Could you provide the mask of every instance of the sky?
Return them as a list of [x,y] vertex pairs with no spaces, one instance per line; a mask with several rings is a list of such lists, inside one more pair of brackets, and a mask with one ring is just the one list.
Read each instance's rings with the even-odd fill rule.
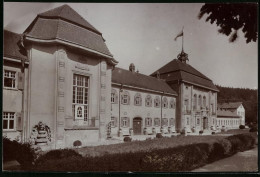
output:
[[[111,53],[119,63],[117,66],[128,70],[130,63],[133,63],[140,73],[149,75],[158,69],[177,57],[181,50],[182,42],[181,36],[175,42],[174,39],[184,26],[184,50],[189,56],[189,64],[211,79],[216,84],[227,87],[258,89],[258,42],[252,42],[247,44],[243,33],[239,31],[239,37],[236,42],[230,43],[227,36],[218,33],[216,24],[211,24],[205,21],[206,16],[199,20],[197,16],[203,4],[199,3],[130,3],[66,3],[76,11],[92,25],[101,32]],[[65,3],[30,3],[4,2],[4,29],[18,33],[23,33],[24,31],[38,14],[62,5]]]

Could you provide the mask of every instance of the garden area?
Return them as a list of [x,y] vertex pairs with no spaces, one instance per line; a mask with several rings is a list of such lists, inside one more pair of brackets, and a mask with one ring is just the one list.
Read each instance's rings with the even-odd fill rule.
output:
[[237,130],[230,130],[212,135],[199,136],[187,136],[181,135],[169,137],[165,137],[159,136],[154,139],[148,139],[144,141],[126,141],[125,143],[106,145],[85,147],[73,149],[65,149],[53,150],[46,152],[42,152],[37,149],[32,149],[29,143],[19,143],[3,137],[3,157],[4,163],[11,160],[15,160],[19,162],[20,166],[20,171],[65,171],[78,172],[82,171],[89,172],[174,172],[190,171],[204,165],[233,155],[238,152],[248,150],[255,146],[257,138],[257,132],[251,132],[247,129],[239,129]]

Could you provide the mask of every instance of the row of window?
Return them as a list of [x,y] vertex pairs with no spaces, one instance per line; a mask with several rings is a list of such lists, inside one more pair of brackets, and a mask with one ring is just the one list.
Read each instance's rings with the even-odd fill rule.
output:
[[217,125],[240,125],[240,121],[238,120],[217,120]]
[[[158,107],[168,108],[175,109],[176,105],[176,104],[173,98],[172,97],[168,103],[168,101],[167,97],[163,97],[162,100],[162,105],[161,104],[161,97],[159,96],[155,96],[154,101],[154,107],[160,108]],[[130,95],[128,91],[124,91],[121,95],[121,104],[124,104],[129,105],[130,103]],[[136,93],[134,97],[134,105],[137,106],[142,106],[142,97],[140,93]],[[118,95],[116,90],[114,89],[112,89],[111,96],[111,103],[117,104],[118,102]],[[145,98],[145,106],[148,107],[152,107],[153,100],[152,96],[148,94]]]
[[[151,118],[147,117],[149,118],[145,118],[145,127],[160,126],[161,126],[161,119],[159,118]],[[174,126],[175,124],[175,119],[173,118],[162,118],[162,126]],[[128,117],[121,117],[120,123],[121,122],[120,126],[123,127],[130,127],[130,118]],[[117,127],[118,125],[118,118],[116,117],[111,117],[111,127]]]
[[[199,95],[199,99],[198,99],[199,101],[197,105],[197,96],[195,93],[193,100],[193,110],[199,110],[202,108],[200,107],[205,107],[206,109],[206,98],[204,95],[203,100],[203,106],[201,103],[202,99],[201,95]],[[184,102],[184,111],[189,110],[190,110],[189,101],[189,99],[185,99]],[[215,112],[214,105],[212,102],[210,105],[210,110],[211,112]]]

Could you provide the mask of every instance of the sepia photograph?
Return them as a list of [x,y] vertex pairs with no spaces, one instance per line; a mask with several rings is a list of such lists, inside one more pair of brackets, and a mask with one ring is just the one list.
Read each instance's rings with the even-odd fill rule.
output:
[[2,172],[78,172],[111,173],[115,172],[132,173],[172,173],[181,172],[185,173],[230,172],[258,173],[258,12],[258,3],[104,3],[75,3],[3,2],[2,116]]

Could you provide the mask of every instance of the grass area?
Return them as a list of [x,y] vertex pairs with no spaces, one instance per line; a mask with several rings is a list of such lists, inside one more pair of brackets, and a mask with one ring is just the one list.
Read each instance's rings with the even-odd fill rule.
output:
[[179,136],[158,138],[151,140],[139,141],[135,141],[126,143],[116,144],[106,145],[87,147],[76,149],[77,152],[84,156],[92,156],[92,157],[105,155],[108,154],[124,153],[129,152],[149,151],[152,149],[162,149],[169,148],[186,145],[198,143],[213,143],[218,141],[224,138],[223,136],[213,136],[210,135],[206,136]]
[[247,133],[249,132],[249,129],[229,129],[231,130],[227,130],[227,132],[220,132],[215,134],[234,134],[232,135]]

